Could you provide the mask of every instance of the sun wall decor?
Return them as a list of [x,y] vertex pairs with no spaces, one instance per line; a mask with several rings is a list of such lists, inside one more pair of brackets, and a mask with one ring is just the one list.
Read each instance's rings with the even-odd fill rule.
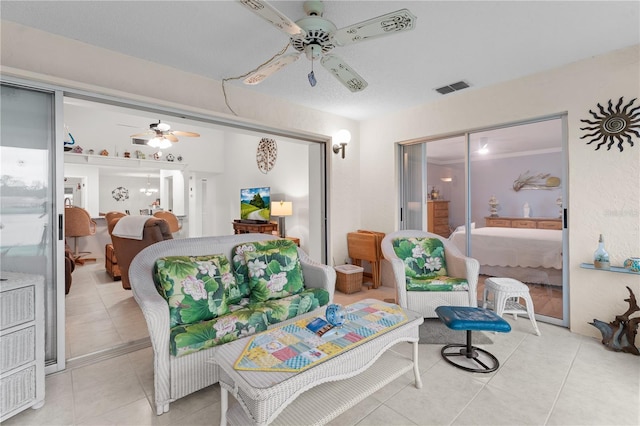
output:
[[587,144],[597,143],[595,150],[599,150],[601,146],[606,145],[609,151],[615,142],[621,153],[623,151],[624,139],[633,147],[632,134],[640,139],[640,106],[631,108],[634,102],[638,98],[633,99],[621,109],[623,102],[623,97],[621,97],[614,109],[612,100],[608,100],[608,108],[606,109],[598,103],[599,114],[589,109],[589,113],[593,116],[594,120],[579,120],[590,125],[579,129],[592,132],[580,137],[582,139],[591,138]]

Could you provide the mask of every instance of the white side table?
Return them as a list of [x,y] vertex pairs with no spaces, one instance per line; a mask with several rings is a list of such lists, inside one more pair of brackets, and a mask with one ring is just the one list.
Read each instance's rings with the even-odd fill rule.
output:
[[[541,335],[536,322],[533,303],[527,286],[520,281],[510,278],[499,278],[494,277],[485,279],[485,285],[483,295],[483,308],[492,307],[501,318],[505,314],[513,314],[515,321],[518,314],[526,314],[530,319],[536,335]],[[522,306],[519,302],[519,298],[524,299],[526,306]],[[489,292],[493,292],[493,301],[489,301]]]

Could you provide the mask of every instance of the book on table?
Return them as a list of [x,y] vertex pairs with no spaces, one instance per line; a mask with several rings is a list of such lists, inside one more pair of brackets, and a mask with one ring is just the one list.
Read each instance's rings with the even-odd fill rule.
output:
[[335,332],[334,326],[330,324],[323,318],[317,317],[307,324],[306,327],[317,335],[321,337],[325,335],[329,335]]

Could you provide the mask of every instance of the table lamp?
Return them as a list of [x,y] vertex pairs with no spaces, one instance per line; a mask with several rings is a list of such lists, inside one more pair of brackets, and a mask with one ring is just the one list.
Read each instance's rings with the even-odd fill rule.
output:
[[279,201],[272,203],[271,208],[271,216],[278,216],[278,222],[279,236],[284,239],[285,235],[285,216],[292,216],[292,202]]

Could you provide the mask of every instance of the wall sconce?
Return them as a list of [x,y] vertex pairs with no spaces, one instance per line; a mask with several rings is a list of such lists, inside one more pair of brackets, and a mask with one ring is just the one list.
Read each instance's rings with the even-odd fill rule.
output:
[[292,202],[278,201],[280,202],[273,202],[271,205],[271,216],[278,216],[278,223],[279,235],[282,239],[286,236],[285,229],[285,216],[292,216]]
[[351,135],[349,131],[345,129],[342,129],[335,134],[333,138],[337,143],[333,145],[333,153],[338,154],[341,150],[343,160],[345,157],[345,146],[349,143],[351,139]]

